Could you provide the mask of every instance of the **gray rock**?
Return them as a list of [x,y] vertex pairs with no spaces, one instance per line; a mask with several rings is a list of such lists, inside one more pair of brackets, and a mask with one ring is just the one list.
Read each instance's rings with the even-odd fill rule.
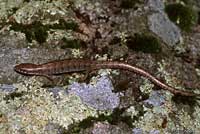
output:
[[59,92],[66,90],[62,87],[52,87],[54,88],[49,88],[48,90],[51,94],[52,92],[53,97],[55,98],[59,97]]
[[160,134],[160,131],[158,130],[152,130],[148,133],[151,134]]
[[1,84],[0,87],[0,92],[6,92],[10,93],[15,91],[16,89],[13,85],[7,84]]
[[150,9],[150,10],[155,11],[163,11],[165,6],[164,7],[164,2],[161,0],[148,0],[147,5]]
[[43,63],[48,61],[57,59],[61,58],[65,56],[67,57],[66,54],[71,54],[69,53],[65,50],[60,50],[41,48],[28,48],[28,47],[25,41],[20,39],[18,36],[14,35],[0,35],[0,62],[0,83],[10,83],[22,81],[23,79],[19,78],[23,75],[16,74],[13,69],[16,64],[25,63],[29,62],[30,63],[35,63],[35,64],[39,63]]
[[118,94],[112,92],[113,88],[113,86],[110,80],[105,76],[103,76],[97,81],[96,85],[86,84],[85,83],[81,84],[77,83],[73,83],[73,84],[69,86],[69,93],[74,93],[80,97],[84,103],[96,109],[101,110],[111,110],[115,108],[119,105],[120,100]]
[[149,105],[156,106],[160,106],[165,103],[166,98],[165,97],[161,91],[152,91],[149,98],[146,100],[144,102]]
[[131,131],[133,131],[133,134],[143,134],[143,133],[142,129],[138,128],[135,128]]
[[160,134],[160,131],[158,130],[152,130],[148,132],[141,130],[143,129],[137,128],[135,128],[132,130],[133,134],[141,134],[145,133],[146,134],[146,133],[151,134]]
[[107,122],[95,122],[92,126],[83,130],[80,130],[82,131],[78,134],[132,134],[132,133],[131,129],[128,127],[129,126],[123,123],[119,123],[118,125],[114,125],[110,124]]
[[167,45],[172,46],[176,45],[179,41],[180,43],[181,36],[181,32],[179,28],[173,23],[169,20],[168,16],[163,12],[158,12],[148,16],[148,25],[151,31],[161,38]]

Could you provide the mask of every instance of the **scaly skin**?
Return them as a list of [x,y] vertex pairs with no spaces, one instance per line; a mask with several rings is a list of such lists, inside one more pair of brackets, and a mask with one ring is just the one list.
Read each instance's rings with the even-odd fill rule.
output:
[[166,84],[165,84],[152,75],[146,71],[142,69],[135,66],[133,66],[123,62],[113,61],[96,61],[92,60],[76,59],[68,59],[64,60],[61,60],[53,61],[42,64],[38,64],[38,65],[30,63],[23,63],[15,66],[14,69],[17,72],[21,74],[28,75],[46,76],[53,75],[62,74],[72,72],[76,72],[92,70],[103,69],[109,68],[112,69],[118,69],[127,70],[134,73],[138,74],[147,78],[156,85],[164,89],[169,91],[174,94],[178,94],[184,96],[198,96],[200,95],[187,91],[179,90],[172,87]]

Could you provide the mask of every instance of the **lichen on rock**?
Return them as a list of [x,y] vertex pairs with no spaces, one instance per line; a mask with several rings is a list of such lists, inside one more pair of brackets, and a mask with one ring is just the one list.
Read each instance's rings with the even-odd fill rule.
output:
[[34,133],[41,134],[45,133],[44,128],[50,123],[57,124],[63,128],[67,129],[70,124],[81,121],[89,116],[97,116],[97,111],[91,107],[86,105],[82,103],[81,99],[73,93],[68,94],[62,90],[58,94],[60,99],[56,99],[51,92],[49,92],[47,88],[41,88],[41,83],[37,82],[34,78],[22,83],[16,84],[15,87],[17,88],[16,93],[21,93],[21,96],[17,96],[12,99],[5,100],[5,96],[10,94],[2,92],[1,91],[0,100],[1,98],[0,105],[1,108],[0,113],[7,119],[5,123],[1,123],[1,128],[8,128],[3,130],[8,130],[5,132],[15,133],[17,134],[22,132],[29,133]]

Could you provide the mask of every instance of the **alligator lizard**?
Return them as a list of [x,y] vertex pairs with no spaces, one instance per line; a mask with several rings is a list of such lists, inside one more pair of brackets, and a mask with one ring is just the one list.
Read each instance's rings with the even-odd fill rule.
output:
[[123,62],[113,61],[96,61],[92,60],[76,59],[65,59],[67,60],[62,60],[52,61],[47,63],[41,64],[23,63],[15,66],[14,69],[17,72],[24,75],[28,75],[47,76],[61,74],[71,72],[88,71],[93,70],[110,68],[111,69],[118,69],[127,70],[131,72],[136,73],[143,76],[147,78],[156,85],[162,88],[163,89],[167,90],[174,94],[178,94],[184,96],[198,96],[200,95],[187,91],[179,90],[172,87],[166,84],[165,84],[152,75],[146,71],[142,69],[135,66],[133,66]]

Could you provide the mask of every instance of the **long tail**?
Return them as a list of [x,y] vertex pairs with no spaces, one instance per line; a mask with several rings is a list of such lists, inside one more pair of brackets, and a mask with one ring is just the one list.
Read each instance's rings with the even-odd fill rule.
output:
[[99,69],[101,68],[105,68],[118,69],[127,70],[134,73],[141,75],[147,78],[156,85],[164,89],[169,91],[174,94],[178,95],[187,96],[200,96],[199,94],[195,94],[195,93],[189,91],[179,90],[170,86],[166,84],[165,84],[152,75],[146,71],[142,69],[135,66],[132,66],[128,64],[121,62],[115,62],[111,61],[113,62],[105,61],[107,62],[103,62],[95,65],[95,68]]

